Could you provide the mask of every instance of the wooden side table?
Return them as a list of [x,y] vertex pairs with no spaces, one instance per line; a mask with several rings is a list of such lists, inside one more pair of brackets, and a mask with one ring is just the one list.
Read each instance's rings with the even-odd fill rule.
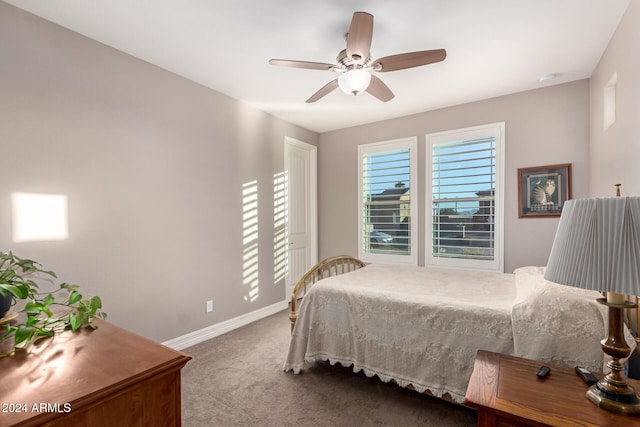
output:
[[[575,373],[573,368],[563,367],[487,351],[479,350],[476,357],[474,368],[466,394],[465,405],[478,410],[478,425],[482,427],[489,426],[609,426],[613,427],[630,426],[640,426],[640,418],[621,415],[599,408],[585,397],[588,387]],[[544,379],[537,378],[536,372],[543,364],[552,367],[548,377]],[[636,391],[640,391],[640,381],[629,379],[629,383]],[[600,379],[603,375],[595,373]]]
[[189,361],[191,357],[97,319],[98,330],[84,328],[76,333],[66,331],[51,338],[38,341],[28,352],[21,351],[12,356],[0,359],[0,426],[7,426],[139,426],[179,426],[181,422],[180,370]]

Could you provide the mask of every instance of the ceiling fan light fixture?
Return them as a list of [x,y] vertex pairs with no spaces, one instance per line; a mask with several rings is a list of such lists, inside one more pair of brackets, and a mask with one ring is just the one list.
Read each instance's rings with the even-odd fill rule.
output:
[[350,95],[356,95],[368,88],[371,80],[371,73],[367,69],[355,68],[344,72],[338,79],[338,85],[342,91]]

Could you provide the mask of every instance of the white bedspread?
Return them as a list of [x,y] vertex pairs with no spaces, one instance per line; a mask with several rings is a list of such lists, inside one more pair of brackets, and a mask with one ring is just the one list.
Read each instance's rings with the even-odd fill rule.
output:
[[353,272],[322,280],[312,287],[302,302],[284,368],[298,372],[316,361],[322,360],[353,367],[354,373],[363,370],[367,376],[377,375],[383,382],[394,380],[402,386],[412,385],[419,393],[428,390],[438,398],[448,392],[457,402],[462,402],[472,370],[477,349],[483,349],[512,354],[514,346],[511,324],[511,310],[515,297],[514,275],[506,274],[372,264]]
[[[599,344],[606,334],[606,307],[596,302],[599,293],[560,285],[544,280],[542,267],[524,267],[511,274],[372,264],[353,272],[321,280],[304,296],[283,369],[297,373],[317,361],[327,361],[353,367],[354,372],[364,371],[367,376],[377,375],[384,382],[392,380],[405,387],[411,384],[419,393],[428,390],[438,398],[447,393],[456,401],[463,402],[477,350],[483,349],[572,367],[578,365],[599,371],[603,368],[603,354]],[[628,333],[627,341],[635,349],[634,339]]]
[[[515,271],[516,297],[512,311],[514,343],[514,354],[518,356],[571,367],[582,366],[592,371],[609,372],[600,342],[606,336],[608,325],[608,308],[595,300],[602,297],[599,292],[561,285],[544,279],[545,267],[523,267]],[[626,340],[632,351],[636,346],[636,341],[625,327]]]

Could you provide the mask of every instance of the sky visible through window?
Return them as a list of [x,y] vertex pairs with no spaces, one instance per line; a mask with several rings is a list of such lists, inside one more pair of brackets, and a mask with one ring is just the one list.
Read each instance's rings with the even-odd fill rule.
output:
[[365,195],[371,195],[380,194],[386,190],[393,188],[399,183],[403,183],[408,188],[410,184],[410,156],[409,149],[402,149],[368,155],[364,157],[365,168],[364,185],[366,190]]
[[439,202],[437,206],[439,210],[446,210],[460,214],[471,213],[479,209],[479,198],[486,197],[492,197],[495,186],[495,138],[483,138],[474,140],[450,142],[434,145],[433,150],[432,195],[433,200]]

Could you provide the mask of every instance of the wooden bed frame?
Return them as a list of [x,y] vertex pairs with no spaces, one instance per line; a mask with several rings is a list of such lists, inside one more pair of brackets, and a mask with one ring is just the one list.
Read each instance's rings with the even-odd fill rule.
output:
[[314,285],[317,281],[327,277],[334,276],[354,271],[367,265],[358,259],[347,255],[341,255],[324,259],[306,272],[297,282],[292,293],[289,318],[291,323],[291,331],[292,333],[298,316],[297,307],[298,302],[306,293],[308,288]]

